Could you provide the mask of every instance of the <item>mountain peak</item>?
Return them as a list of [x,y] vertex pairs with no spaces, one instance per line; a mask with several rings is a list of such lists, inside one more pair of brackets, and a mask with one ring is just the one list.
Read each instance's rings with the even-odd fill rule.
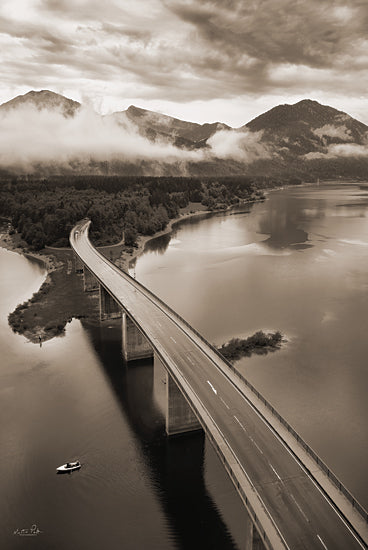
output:
[[25,94],[16,97],[0,106],[1,110],[5,111],[25,106],[25,107],[30,106],[34,107],[38,110],[60,110],[65,117],[69,117],[74,115],[81,105],[79,102],[72,100],[49,90],[42,90],[38,91],[32,90]]
[[277,106],[257,117],[244,126],[253,131],[267,130],[272,131],[281,132],[292,127],[300,129],[304,126],[313,129],[322,127],[329,124],[341,124],[347,121],[351,121],[363,127],[363,124],[353,119],[347,114],[332,107],[323,105],[314,100],[305,99],[293,104],[285,104]]
[[149,112],[151,112],[141,108],[137,107],[133,105],[130,105],[126,111],[127,113],[132,115],[135,116],[142,116]]
[[295,106],[299,105],[302,106],[306,106],[317,105],[322,106],[318,101],[310,99],[305,99],[301,100],[295,104],[294,104]]

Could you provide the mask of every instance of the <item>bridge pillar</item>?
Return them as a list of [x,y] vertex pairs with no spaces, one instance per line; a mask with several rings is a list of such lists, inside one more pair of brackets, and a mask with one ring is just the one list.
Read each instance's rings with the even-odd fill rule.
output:
[[77,255],[77,254],[74,253],[74,258],[75,272],[78,273],[83,273],[84,269],[84,265],[83,263]]
[[122,338],[123,356],[125,361],[128,362],[133,360],[144,359],[153,357],[153,350],[150,344],[144,335],[131,320],[125,312],[122,313]]
[[91,272],[86,266],[83,267],[83,271],[84,291],[90,292],[88,291],[94,291],[99,290],[99,283],[98,281]]
[[100,320],[112,319],[121,317],[121,309],[119,305],[104,288],[100,285],[99,297],[100,303]]
[[252,534],[250,542],[249,550],[265,550],[265,547],[259,534],[253,523],[252,524]]
[[198,420],[181,391],[174,380],[168,372],[166,372],[166,432],[168,436],[202,429],[201,425]]

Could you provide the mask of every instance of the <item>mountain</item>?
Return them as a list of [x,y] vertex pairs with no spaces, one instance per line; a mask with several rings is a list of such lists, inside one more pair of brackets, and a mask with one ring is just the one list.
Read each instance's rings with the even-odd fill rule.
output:
[[78,102],[67,98],[61,95],[48,90],[42,90],[40,91],[31,91],[23,95],[17,97],[7,102],[0,105],[0,112],[7,112],[25,107],[33,107],[40,111],[43,110],[52,111],[56,110],[60,112],[66,117],[73,117],[82,105]]
[[[368,178],[368,126],[340,111],[307,98],[293,105],[280,105],[264,113],[236,129],[220,122],[200,124],[179,119],[131,105],[128,109],[103,116],[85,108],[78,102],[47,90],[29,92],[0,105],[0,143],[0,173],[78,173],[141,175],[182,175],[186,176],[229,175],[258,175],[277,178],[298,178],[312,180],[318,178]],[[48,119],[48,112],[56,115]]]
[[162,139],[168,139],[174,143],[177,147],[186,147],[190,149],[204,145],[207,140],[218,131],[224,129],[230,129],[228,125],[218,122],[201,124],[184,121],[170,116],[139,108],[132,105],[125,111],[114,113],[112,116],[119,122],[124,124],[128,120],[138,129],[141,134],[151,140]]
[[312,152],[326,152],[329,145],[333,144],[354,143],[362,146],[367,143],[368,127],[345,113],[328,106],[321,105],[317,101],[303,100],[293,105],[280,105],[257,117],[241,128],[248,129],[254,132],[263,132],[262,140],[271,143],[277,148],[296,155],[305,155]]

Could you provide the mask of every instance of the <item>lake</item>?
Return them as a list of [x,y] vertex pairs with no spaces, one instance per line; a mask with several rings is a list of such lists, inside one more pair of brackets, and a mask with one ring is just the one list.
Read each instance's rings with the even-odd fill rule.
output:
[[367,484],[362,482],[368,458],[367,418],[368,356],[368,185],[331,184],[297,187],[269,192],[267,200],[239,211],[218,214],[202,220],[194,218],[181,225],[172,234],[149,242],[145,253],[135,264],[136,277],[166,301],[209,340],[219,346],[233,337],[246,337],[259,330],[280,330],[287,340],[282,350],[268,355],[242,359],[237,365],[241,371],[290,423],[343,481],[363,505],[368,506]]
[[[0,248],[0,389],[2,467],[0,471],[1,510],[2,524],[0,540],[4,548],[100,549],[104,545],[110,549],[241,548],[244,510],[208,441],[200,434],[167,440],[162,413],[154,396],[161,381],[148,361],[128,367],[121,360],[121,338],[119,322],[96,324],[75,320],[67,326],[66,335],[36,346],[10,330],[6,315],[39,288],[46,274],[39,264]],[[172,234],[150,241],[134,268],[136,277],[161,297],[217,346],[234,337],[245,337],[258,330],[280,330],[287,340],[280,351],[264,356],[245,357],[236,365],[308,442],[367,508],[368,500],[365,467],[368,457],[366,421],[368,410],[366,397],[368,342],[366,336],[368,304],[368,186],[349,184],[331,184],[270,191],[266,201],[224,213],[189,219],[177,226]],[[73,457],[80,459],[84,467],[71,475],[56,475],[55,468]],[[41,532],[35,538],[21,537],[13,532],[36,525]]]

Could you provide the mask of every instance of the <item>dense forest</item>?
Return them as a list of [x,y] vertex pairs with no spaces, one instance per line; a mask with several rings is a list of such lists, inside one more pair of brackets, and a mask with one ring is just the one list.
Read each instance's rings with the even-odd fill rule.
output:
[[90,237],[97,244],[108,244],[119,242],[123,237],[126,245],[134,247],[138,234],[150,235],[165,228],[169,220],[177,216],[180,209],[192,202],[200,202],[210,210],[223,208],[247,200],[254,200],[263,196],[262,189],[273,187],[285,182],[264,178],[234,177],[214,178],[156,177],[57,176],[41,179],[26,177],[0,181],[0,215],[11,219],[13,231],[17,231],[32,249],[38,250],[46,246],[67,247],[69,233],[76,222],[86,217],[92,220]]

